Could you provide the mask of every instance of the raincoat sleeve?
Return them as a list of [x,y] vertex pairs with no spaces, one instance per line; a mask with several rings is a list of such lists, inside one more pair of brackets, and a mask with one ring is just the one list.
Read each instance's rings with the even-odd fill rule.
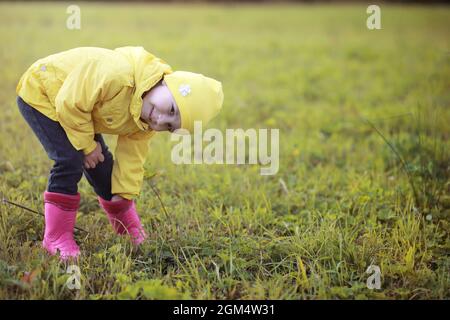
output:
[[100,101],[108,99],[108,96],[113,96],[119,92],[121,88],[120,84],[114,80],[113,69],[103,65],[100,60],[90,59],[75,67],[67,76],[55,99],[56,112],[58,121],[64,129],[67,135],[69,140],[76,150],[82,150],[86,156],[96,148],[96,143],[94,139],[94,126],[91,113],[95,104]]
[[126,199],[131,200],[139,195],[142,185],[144,174],[144,166],[149,148],[149,140],[155,132],[153,131],[141,131],[128,135],[119,135],[115,151],[115,158],[113,166],[111,182],[111,193],[114,195],[118,195]]

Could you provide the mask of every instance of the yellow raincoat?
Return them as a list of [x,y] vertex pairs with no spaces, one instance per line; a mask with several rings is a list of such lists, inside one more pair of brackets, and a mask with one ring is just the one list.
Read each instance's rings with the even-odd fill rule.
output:
[[129,200],[140,194],[144,173],[144,164],[148,151],[148,142],[155,132],[150,129],[147,124],[140,119],[143,93],[151,89],[165,75],[173,72],[170,66],[163,60],[151,54],[141,47],[121,47],[113,50],[93,47],[79,47],[48,56],[33,63],[21,77],[15,92],[30,105],[51,119],[60,123],[73,146],[87,154],[95,149],[94,133],[118,134],[117,146],[115,150],[112,177],[112,194],[117,194]]

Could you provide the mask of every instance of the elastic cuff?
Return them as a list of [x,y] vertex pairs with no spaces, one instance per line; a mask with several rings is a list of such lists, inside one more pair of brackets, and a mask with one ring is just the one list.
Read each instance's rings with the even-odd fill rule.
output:
[[106,211],[111,214],[118,214],[128,210],[132,204],[133,202],[134,201],[125,199],[117,201],[109,201],[104,199],[99,196],[97,197],[101,205],[105,210]]
[[87,155],[93,151],[94,151],[97,146],[97,142],[94,140],[92,140],[90,145],[87,148],[83,149],[84,156],[85,155]]
[[45,191],[44,194],[44,202],[49,203],[56,205],[64,210],[69,210],[73,211],[78,209],[80,201],[80,193],[75,194],[77,195],[72,195],[60,193]]

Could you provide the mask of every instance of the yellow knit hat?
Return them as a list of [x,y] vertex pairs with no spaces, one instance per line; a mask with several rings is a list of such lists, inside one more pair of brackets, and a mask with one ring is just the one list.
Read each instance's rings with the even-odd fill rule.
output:
[[192,134],[195,121],[202,121],[203,126],[218,114],[222,107],[224,96],[221,82],[203,75],[186,71],[176,71],[164,76],[164,79],[178,106],[181,118],[181,128],[187,129]]

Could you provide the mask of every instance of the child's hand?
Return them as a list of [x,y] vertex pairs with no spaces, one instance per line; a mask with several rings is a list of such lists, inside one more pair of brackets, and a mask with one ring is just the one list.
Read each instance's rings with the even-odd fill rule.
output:
[[101,143],[97,142],[97,147],[90,153],[86,155],[85,154],[84,163],[84,167],[87,169],[91,169],[95,168],[98,162],[102,162],[104,161],[104,157],[102,153]]

